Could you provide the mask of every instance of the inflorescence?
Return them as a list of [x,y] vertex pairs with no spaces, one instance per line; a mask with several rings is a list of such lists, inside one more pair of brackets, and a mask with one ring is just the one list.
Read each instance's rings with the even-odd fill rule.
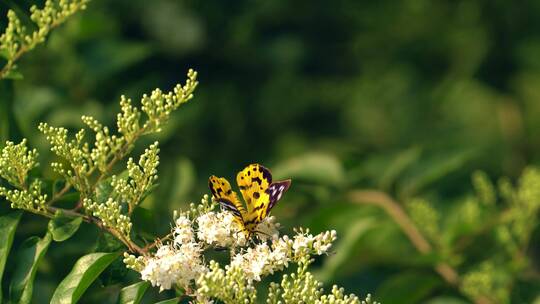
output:
[[[208,303],[214,298],[226,303],[254,303],[257,297],[256,284],[269,275],[286,270],[291,265],[297,265],[297,273],[283,275],[281,284],[271,283],[267,303],[298,303],[303,301],[307,303],[362,303],[356,296],[344,294],[342,289],[334,286],[330,295],[323,295],[322,286],[307,269],[313,260],[312,256],[326,254],[336,239],[336,232],[332,230],[313,235],[308,229],[296,229],[294,236],[280,235],[279,225],[272,216],[265,218],[258,228],[253,239],[247,239],[247,234],[228,211],[214,211],[217,204],[211,201],[208,196],[204,196],[199,207],[192,204],[189,211],[175,214],[175,224],[168,239],[158,240],[156,252],[145,256],[137,256],[126,253],[124,261],[127,267],[140,272],[142,279],[163,290],[178,287],[183,289],[199,303]],[[214,260],[205,261],[205,251],[229,249],[230,260],[224,267]],[[369,296],[366,303],[371,303]]]

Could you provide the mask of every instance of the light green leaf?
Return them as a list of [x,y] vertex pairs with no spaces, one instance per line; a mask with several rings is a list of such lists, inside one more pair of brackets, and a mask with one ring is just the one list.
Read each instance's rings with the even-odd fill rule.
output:
[[123,288],[120,292],[118,303],[121,304],[136,304],[140,302],[144,294],[149,286],[149,283],[144,281],[139,282]]
[[[14,235],[22,213],[21,211],[16,211],[1,217],[0,218],[0,283],[2,278],[7,258],[9,254],[13,241]],[[0,302],[2,302],[2,292],[0,287]]]
[[58,286],[53,295],[51,302],[53,304],[69,304],[76,303],[91,284],[99,275],[104,270],[120,255],[117,253],[92,253],[82,257],[77,261],[72,270]]
[[37,236],[31,237],[24,242],[18,250],[15,271],[11,282],[9,291],[10,295],[10,301],[13,303],[30,303],[32,299],[33,285],[34,280],[38,265],[44,256],[52,240],[50,233],[47,233],[43,238],[35,237]]
[[345,174],[341,163],[338,158],[333,155],[320,153],[309,153],[290,159],[275,166],[272,171],[273,171],[275,179],[290,178],[297,178],[311,182],[335,186],[342,186],[345,180]]
[[53,240],[57,242],[61,242],[66,240],[70,238],[78,229],[82,221],[82,217],[70,217],[66,216],[63,212],[59,210],[56,213],[53,219],[49,221],[48,228],[52,235]]
[[11,58],[12,57],[11,54],[8,49],[4,48],[0,48],[0,57],[1,57],[7,60]]
[[14,68],[10,69],[12,70],[8,70],[8,72],[4,75],[4,79],[20,80],[24,78],[23,77],[22,73],[21,73]]

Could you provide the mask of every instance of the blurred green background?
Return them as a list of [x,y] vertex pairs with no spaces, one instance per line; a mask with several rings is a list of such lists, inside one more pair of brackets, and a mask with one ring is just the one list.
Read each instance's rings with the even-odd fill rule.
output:
[[[25,138],[40,151],[42,165],[54,159],[36,125],[41,121],[74,129],[82,127],[80,115],[92,115],[113,127],[120,94],[135,99],[157,87],[167,90],[183,80],[189,67],[198,71],[200,84],[193,101],[178,110],[160,136],[144,139],[133,154],[137,155],[156,139],[161,146],[160,185],[135,218],[140,232],[149,235],[167,232],[172,212],[208,193],[207,178],[211,173],[232,179],[245,165],[256,161],[272,169],[276,178],[293,178],[292,188],[272,212],[289,232],[294,226],[310,226],[314,232],[335,228],[339,237],[335,253],[317,263],[317,275],[328,284],[335,282],[360,296],[370,293],[385,303],[467,303],[467,299],[440,279],[433,269],[433,261],[420,255],[400,231],[398,226],[380,209],[351,204],[346,195],[354,189],[378,189],[405,203],[419,196],[431,201],[445,217],[456,201],[471,194],[471,172],[481,169],[494,179],[501,176],[518,177],[526,165],[538,164],[540,152],[540,2],[534,1],[369,1],[266,1],[92,0],[87,9],[53,32],[45,45],[26,55],[19,64],[25,80],[2,82],[0,109],[9,117],[0,122],[0,140]],[[97,230],[85,226],[72,240],[52,245],[36,279],[35,303],[46,303],[55,287],[79,256],[93,248]],[[113,301],[116,290],[137,278],[133,273],[107,276],[84,297],[87,303]],[[14,248],[28,235],[41,235],[47,221],[25,214]],[[527,303],[534,299],[538,279],[533,287],[512,293],[512,302]],[[3,17],[8,8],[18,8],[24,13],[34,1],[1,1],[0,10]],[[147,296],[149,303],[168,294],[155,291]],[[49,166],[43,166],[46,176],[54,177]]]

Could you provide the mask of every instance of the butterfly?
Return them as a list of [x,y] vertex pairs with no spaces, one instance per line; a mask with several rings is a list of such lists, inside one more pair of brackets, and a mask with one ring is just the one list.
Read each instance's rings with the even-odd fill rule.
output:
[[214,197],[219,203],[223,210],[230,211],[238,222],[248,234],[248,238],[255,232],[258,224],[266,218],[271,210],[282,196],[288,189],[291,183],[291,179],[273,182],[270,170],[259,164],[250,164],[237,174],[237,183],[245,203],[245,205],[240,201],[235,191],[233,191],[229,182],[225,178],[212,175],[209,179],[209,187]]

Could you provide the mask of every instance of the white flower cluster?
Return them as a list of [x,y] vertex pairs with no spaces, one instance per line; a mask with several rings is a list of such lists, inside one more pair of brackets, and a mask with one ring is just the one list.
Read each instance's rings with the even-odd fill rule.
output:
[[[140,272],[142,279],[163,290],[181,286],[191,296],[200,299],[212,298],[213,289],[207,284],[224,287],[219,282],[234,284],[232,277],[240,279],[245,290],[254,290],[253,283],[261,280],[266,276],[285,269],[292,263],[298,264],[300,261],[309,260],[311,256],[325,254],[336,239],[336,232],[332,230],[314,235],[307,229],[297,229],[292,237],[285,235],[280,237],[278,230],[279,225],[273,217],[267,217],[256,228],[253,239],[249,239],[240,222],[228,211],[215,212],[210,208],[192,208],[189,212],[175,215],[175,223],[169,239],[159,241],[157,251],[153,255],[138,257],[127,255],[124,261],[128,267]],[[215,261],[204,261],[204,251],[211,248],[230,248],[231,262],[222,269]],[[234,300],[245,296],[235,295]],[[207,197],[202,203],[208,203]]]
[[164,245],[160,247],[155,255],[147,260],[144,268],[141,272],[142,279],[151,282],[153,286],[159,286],[161,290],[169,289],[176,285],[185,289],[189,289],[191,282],[205,272],[206,268],[202,263],[201,255],[202,249],[197,243],[186,243],[179,246]]
[[199,275],[205,272],[206,268],[203,263],[202,258],[202,245],[195,241],[194,233],[192,228],[191,221],[185,216],[179,216],[176,221],[176,225],[173,230],[173,242],[169,244],[164,244],[159,247],[155,255],[147,259],[141,273],[142,279],[150,282],[154,286],[159,286],[161,290],[169,289],[175,284],[186,289],[190,286],[191,282],[199,277]]
[[199,216],[196,221],[198,226],[197,237],[209,245],[221,247],[236,247],[246,245],[247,237],[239,223],[235,220],[234,216],[229,212],[209,212]]
[[296,261],[302,256],[313,254],[321,255],[327,252],[333,242],[336,238],[336,232],[332,230],[314,236],[307,231],[305,232],[299,230],[296,235],[292,239],[287,236],[273,239],[269,246],[266,242],[248,248],[243,252],[241,252],[232,257],[230,266],[241,268],[247,280],[260,281],[262,277],[288,267],[289,262]]

